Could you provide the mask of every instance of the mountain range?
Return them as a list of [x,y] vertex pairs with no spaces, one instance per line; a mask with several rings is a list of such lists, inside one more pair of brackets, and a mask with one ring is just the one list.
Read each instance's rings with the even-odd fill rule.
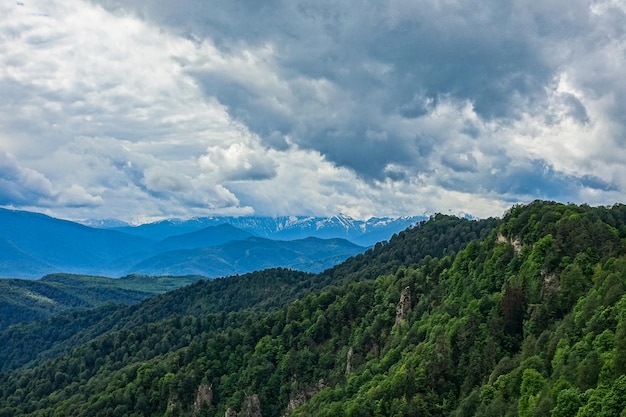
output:
[[[623,417],[626,404],[626,205],[598,207],[538,201],[513,207],[500,219],[468,220],[439,214],[321,273],[313,274],[279,268],[212,280],[202,280],[131,305],[109,304],[87,310],[67,310],[43,321],[11,325],[0,333],[0,417],[77,416],[304,417],[409,416],[442,417],[539,417]],[[50,282],[67,282],[68,277],[50,277]]]
[[[428,221],[394,235],[388,244],[380,244],[319,274],[312,274],[284,268],[273,268],[235,276],[206,280],[199,276],[159,276],[131,275],[116,279],[66,274],[50,274],[38,280],[0,279],[0,371],[16,366],[10,351],[12,342],[32,346],[22,357],[32,359],[38,355],[49,355],[80,339],[84,340],[112,329],[128,327],[138,317],[165,318],[175,314],[229,313],[246,309],[261,311],[275,308],[302,297],[310,292],[352,281],[370,280],[382,275],[394,273],[400,266],[413,264],[415,260],[456,252],[473,240],[485,237],[494,227],[495,221],[491,219],[475,221],[439,215]],[[35,342],[21,339],[23,329],[38,339],[37,347],[31,345]],[[2,333],[6,326],[26,321],[24,328],[14,327]],[[55,343],[41,341],[41,334],[49,334]],[[63,329],[56,328],[59,322],[67,324]],[[148,297],[146,303],[134,304]],[[105,301],[119,303],[113,307]]]
[[183,220],[175,219],[137,226],[119,226],[119,222],[113,222],[114,228],[103,227],[112,223],[97,223],[98,227],[53,218],[42,214],[0,208],[0,277],[33,279],[48,274],[61,272],[85,275],[110,276],[123,276],[133,273],[152,275],[200,275],[210,278],[249,272],[270,267],[287,267],[312,272],[319,272],[363,251],[376,240],[384,240],[418,221],[419,217],[407,217],[395,219],[372,219],[366,222],[358,221],[342,215],[329,218],[303,217],[218,217]]
[[96,221],[86,221],[85,224],[120,231],[152,240],[161,240],[171,236],[197,231],[207,227],[228,224],[256,236],[270,239],[287,240],[303,239],[309,237],[316,237],[324,239],[333,238],[342,238],[362,246],[371,246],[380,241],[387,240],[395,233],[428,218],[427,216],[409,216],[393,218],[371,218],[367,220],[358,220],[342,214],[329,217],[294,216],[265,217],[255,216],[232,217],[232,216],[194,218],[189,220],[171,219],[134,226],[128,225],[120,226],[119,221],[110,220],[106,222]]

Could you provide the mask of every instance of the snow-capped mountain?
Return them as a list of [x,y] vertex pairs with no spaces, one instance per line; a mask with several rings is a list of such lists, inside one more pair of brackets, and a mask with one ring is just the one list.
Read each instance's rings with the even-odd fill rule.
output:
[[134,226],[113,227],[114,229],[149,239],[160,240],[172,236],[196,231],[207,227],[228,224],[256,236],[273,239],[288,240],[302,239],[307,237],[330,238],[343,238],[363,246],[370,246],[381,240],[387,240],[394,234],[427,218],[426,216],[412,216],[393,218],[371,218],[367,221],[357,220],[343,214],[339,214],[331,217],[291,216],[268,217],[256,216],[230,217],[205,217],[186,220],[174,219]]
[[93,228],[110,229],[123,227],[130,226],[129,224],[123,221],[116,219],[110,218],[105,219],[88,219],[80,221],[80,224]]
[[[37,278],[50,273],[62,272],[85,275],[101,275],[117,277],[135,273],[154,275],[171,274],[175,275],[196,274],[211,278],[249,272],[265,268],[286,267],[315,272],[331,267],[349,257],[363,252],[366,248],[343,239],[325,239],[310,237],[294,240],[265,238],[261,233],[279,230],[287,232],[294,221],[278,223],[266,220],[238,219],[240,223],[255,231],[251,233],[221,219],[197,219],[189,221],[171,221],[145,225],[144,229],[124,226],[128,230],[142,233],[126,233],[118,228],[96,228],[65,220],[57,219],[41,214],[0,208],[0,278]],[[165,238],[154,238],[165,233],[173,235]]]
[[193,273],[210,277],[247,272],[261,268],[276,267],[289,267],[318,272],[359,253],[379,241],[389,240],[393,234],[415,224],[425,217],[375,218],[363,221],[341,214],[330,217],[294,216],[272,217],[209,217],[187,220],[175,219],[137,226],[123,225],[114,220],[90,221],[91,226],[54,218],[42,214],[0,208],[0,277],[21,278],[36,278],[49,273],[64,272],[91,275],[121,276],[139,272],[152,275]]

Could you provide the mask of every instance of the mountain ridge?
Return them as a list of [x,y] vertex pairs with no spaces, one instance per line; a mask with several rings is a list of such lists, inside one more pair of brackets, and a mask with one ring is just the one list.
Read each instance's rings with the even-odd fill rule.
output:
[[256,236],[252,236],[245,239],[229,241],[219,246],[188,249],[182,249],[160,253],[145,259],[131,267],[133,272],[141,274],[148,274],[156,270],[172,275],[178,274],[185,275],[194,274],[214,278],[276,267],[286,267],[311,272],[320,272],[351,256],[364,251],[366,248],[354,244],[344,239],[335,238],[331,239],[323,239],[311,237],[289,241],[274,240]]
[[131,254],[148,248],[153,242],[141,237],[128,235],[114,230],[92,228],[66,220],[58,219],[42,214],[16,210],[0,209],[0,239],[36,261],[34,272],[30,271],[22,265],[13,265],[11,257],[0,257],[0,276],[15,278],[36,278],[45,273],[61,272],[84,273],[94,275],[106,275],[111,270],[106,266],[116,260],[122,253]]
[[[56,219],[43,214],[0,208],[0,277],[35,279],[46,274],[61,272],[83,275],[122,276],[134,273],[153,275],[171,274],[175,275],[198,274],[213,277],[249,272],[260,267],[256,264],[244,265],[240,261],[236,269],[232,261],[220,270],[220,275],[205,262],[208,267],[205,272],[199,267],[176,270],[172,267],[162,270],[156,262],[153,269],[146,269],[147,261],[158,257],[170,259],[169,265],[199,264],[199,259],[192,259],[180,251],[222,246],[222,252],[226,258],[245,258],[244,253],[225,253],[232,241],[245,241],[251,237],[266,234],[257,219],[237,219],[240,225],[246,226],[255,233],[241,229],[236,225],[220,220],[186,222],[180,223],[174,222],[148,225],[139,231],[132,229],[132,234],[119,229],[94,228],[65,220]],[[277,252],[273,249],[281,243],[274,243],[291,237],[296,241],[310,236],[311,229],[307,228],[286,232],[282,226],[266,242],[264,267],[298,267],[317,272],[364,250],[363,246],[352,244],[341,247],[330,241],[317,241],[317,251],[310,250],[306,251],[308,258],[303,258],[293,251]],[[337,231],[326,228],[315,237],[328,239],[339,238]],[[156,228],[163,234],[163,226],[167,229],[168,236],[158,240],[151,230]],[[335,248],[339,251],[330,255],[331,248]],[[134,267],[145,261],[140,270]],[[292,244],[303,246],[303,241]],[[172,259],[177,253],[181,259]],[[289,252],[293,258],[286,257]]]
[[[412,228],[323,274],[307,275],[277,270],[197,283],[102,316],[112,326],[99,334],[97,318],[76,325],[92,329],[71,344],[26,364],[20,357],[47,340],[36,327],[30,332],[22,325],[0,334],[0,350],[22,368],[1,374],[4,382],[0,388],[0,416],[20,417],[45,415],[102,416],[227,416],[250,417],[309,416],[332,417],[380,416],[471,417],[493,416],[514,417],[622,417],[626,402],[626,205],[594,208],[538,201],[524,206],[515,206],[494,223],[466,223],[443,216]],[[54,319],[44,329],[54,334]]]
[[[88,328],[74,328],[68,332],[65,317],[74,315],[71,311],[61,313],[58,318],[63,324],[61,329],[55,329],[54,318],[48,318],[45,322],[14,325],[12,329],[0,333],[0,362],[4,362],[4,369],[20,366],[40,354],[48,357],[76,346],[76,340],[86,341],[109,330],[116,328],[132,328],[146,322],[146,316],[153,320],[165,320],[180,314],[230,313],[244,310],[259,311],[274,310],[311,292],[356,281],[373,279],[375,274],[394,273],[400,267],[407,267],[424,257],[432,256],[439,257],[446,252],[460,249],[472,239],[485,239],[494,227],[494,220],[471,221],[443,215],[438,215],[392,237],[387,244],[381,244],[318,274],[307,273],[277,268],[212,280],[198,282],[149,299],[137,305],[119,306],[113,311],[107,306],[108,314],[102,319],[100,309],[80,312]],[[28,359],[21,359],[10,351],[11,343],[16,343],[25,348],[21,352],[29,354]],[[55,338],[55,348],[41,341],[41,334],[48,333],[62,335]],[[131,276],[119,279],[136,281],[145,280],[151,283],[152,277]],[[74,282],[75,278],[63,275],[53,275],[50,279]],[[386,259],[376,266],[371,265],[375,259]],[[406,251],[411,251],[413,258],[406,256]],[[397,260],[397,254],[401,254],[402,261]]]
[[428,218],[425,216],[373,217],[366,221],[354,219],[345,215],[340,214],[328,217],[302,216],[243,216],[237,217],[229,216],[200,217],[187,220],[175,219],[169,219],[135,226],[113,227],[112,229],[147,238],[159,240],[179,234],[189,233],[206,227],[224,224],[229,224],[257,236],[282,240],[291,240],[304,238],[310,236],[326,238],[341,237],[363,246],[370,246],[381,240],[381,235],[385,241],[395,233]]
[[[604,208],[536,202],[526,206],[515,206],[495,223],[468,224],[443,216],[415,227],[322,274],[308,275],[277,270],[197,283],[120,310],[99,312],[112,327],[106,330],[96,316],[77,326],[90,329],[84,338],[66,334],[69,345],[50,352],[14,371],[0,372],[0,416],[31,417],[45,415],[155,417],[192,416],[312,416],[331,417],[382,416],[470,417],[489,416],[518,417],[622,417],[626,400],[626,205]],[[31,332],[20,326],[0,334],[11,363],[25,363],[18,357],[43,341],[36,326]],[[49,321],[46,333],[55,338],[54,321]],[[77,322],[70,316],[65,316],[68,324]]]

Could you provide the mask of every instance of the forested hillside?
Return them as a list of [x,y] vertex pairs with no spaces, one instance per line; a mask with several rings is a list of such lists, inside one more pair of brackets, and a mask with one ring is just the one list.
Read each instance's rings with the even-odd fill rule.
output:
[[[378,245],[373,249],[321,274],[316,275],[282,269],[271,269],[238,276],[201,282],[147,301],[137,306],[108,305],[103,309],[79,312],[81,320],[75,320],[77,314],[73,311],[54,319],[17,326],[0,333],[0,370],[14,369],[36,358],[49,358],[91,339],[112,329],[133,327],[151,321],[157,321],[176,315],[202,314],[243,310],[272,311],[308,294],[332,286],[338,286],[345,282],[362,279],[367,276],[364,272],[372,266],[381,271],[394,271],[399,265],[396,255],[413,247],[412,254],[419,259],[431,255],[440,256],[452,245],[464,245],[476,238],[476,234],[462,232],[463,240],[459,237],[459,230],[478,230],[487,235],[494,223],[493,219],[477,221],[437,215],[430,222],[424,222],[395,236],[387,243]],[[118,280],[91,278],[88,283],[100,284],[103,279],[107,285],[113,283],[124,288],[143,288],[155,291],[159,289],[158,283],[176,284],[178,279],[193,279],[198,282],[198,277],[148,277],[132,275]],[[79,277],[56,274],[43,280],[56,283],[75,284],[81,281]],[[360,269],[365,275],[358,274],[357,264],[369,265]],[[432,241],[438,245],[423,244]]]
[[[221,312],[212,312],[204,306],[216,302],[208,283],[200,283],[149,300],[136,307],[119,310],[120,325],[92,339],[77,341],[71,351],[48,360],[42,359],[0,375],[0,416],[392,416],[625,416],[626,397],[626,205],[594,208],[537,201],[527,206],[515,206],[498,221],[486,221],[459,228],[467,220],[439,217],[395,237],[389,242],[322,274],[304,276],[302,281],[280,284],[291,295],[283,297],[271,286],[273,271],[266,271],[267,299],[256,290],[253,303],[229,306],[229,296],[222,297]],[[448,222],[446,227],[433,227],[436,222]],[[246,295],[233,292],[234,301]],[[432,243],[441,241],[437,251]]]
[[153,277],[138,275],[130,275],[119,279],[58,273],[47,275],[38,280],[10,279],[0,279],[0,331],[12,324],[44,319],[68,309],[83,308],[93,308],[106,303],[123,303],[127,304],[136,303],[148,297],[190,284],[206,278],[199,276],[167,276]]

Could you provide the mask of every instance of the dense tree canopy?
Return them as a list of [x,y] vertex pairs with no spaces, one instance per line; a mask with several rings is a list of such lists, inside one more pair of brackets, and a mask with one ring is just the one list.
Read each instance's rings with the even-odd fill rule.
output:
[[[595,208],[538,201],[529,205],[513,207],[502,219],[477,222],[440,216],[399,235],[362,256],[319,275],[300,275],[284,270],[265,271],[260,275],[228,278],[218,284],[199,283],[111,313],[119,321],[102,334],[77,340],[63,351],[0,374],[0,416],[224,416],[228,412],[247,417],[258,406],[263,416],[441,416],[622,416],[626,403],[626,211],[623,205]],[[438,250],[431,243],[441,241]]]

